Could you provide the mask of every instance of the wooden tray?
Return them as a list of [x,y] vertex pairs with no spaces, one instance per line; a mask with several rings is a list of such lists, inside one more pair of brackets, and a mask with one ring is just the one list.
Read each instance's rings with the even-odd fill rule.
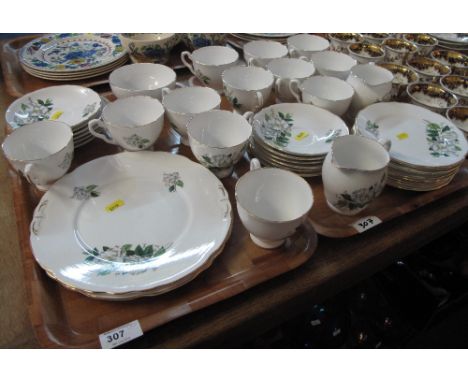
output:
[[[310,222],[306,221],[285,245],[275,250],[265,250],[254,245],[238,218],[234,196],[234,187],[237,180],[248,168],[249,162],[244,157],[230,178],[223,180],[232,204],[234,220],[232,233],[224,250],[209,269],[188,284],[176,290],[163,295],[124,302],[111,302],[95,300],[69,290],[50,279],[34,260],[29,243],[29,224],[34,208],[42,195],[14,172],[10,171],[13,184],[15,209],[25,272],[25,279],[29,295],[29,307],[31,320],[40,344],[45,347],[100,347],[98,335],[129,322],[138,320],[144,332],[189,313],[236,295],[258,284],[298,267],[311,257],[317,247],[317,236]],[[95,139],[92,143],[76,149],[73,167],[97,157],[118,152],[118,148]],[[155,147],[156,150],[162,150],[184,155],[194,160],[189,148],[179,144],[179,138],[166,124],[165,128]]]
[[[92,88],[99,91],[100,87],[106,86],[108,89],[108,78],[110,73],[95,77],[82,80],[72,81],[51,81],[32,76],[23,70],[20,64],[18,56],[18,50],[28,42],[39,36],[35,35],[33,36],[22,36],[5,42],[2,47],[1,52],[1,64],[7,93],[12,96],[18,98],[30,92],[41,88],[69,83]],[[183,43],[180,43],[172,50],[169,62],[166,64],[175,70],[186,69],[180,59],[180,53],[187,49]],[[132,63],[128,59],[127,64]]]

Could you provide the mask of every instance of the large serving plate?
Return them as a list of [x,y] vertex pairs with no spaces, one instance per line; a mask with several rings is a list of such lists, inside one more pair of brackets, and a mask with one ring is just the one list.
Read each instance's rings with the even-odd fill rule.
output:
[[93,69],[108,65],[122,58],[126,53],[117,34],[91,34],[65,33],[63,34],[51,34],[40,37],[28,43],[20,50],[19,55],[21,64],[30,68],[38,70],[41,72],[54,72],[58,73],[77,72]]
[[74,129],[85,123],[97,113],[101,109],[102,103],[101,97],[91,89],[75,85],[63,85],[45,88],[29,93],[13,102],[7,110],[5,115],[6,121],[10,127],[14,129],[31,123],[43,120],[57,120],[68,124]]
[[253,117],[252,124],[256,138],[263,143],[277,150],[290,154],[298,156],[325,156],[331,148],[331,144],[336,137],[349,134],[347,126],[340,118],[328,111],[312,105],[296,103],[281,103],[264,108]]
[[391,140],[391,158],[406,164],[428,168],[449,168],[463,162],[468,149],[468,144],[462,133],[454,124],[444,117],[419,106],[404,103],[390,102],[386,103],[382,102],[369,106],[358,113],[355,125],[359,133],[370,138],[379,138]]
[[84,164],[60,180],[44,195],[35,211],[31,226],[31,246],[37,262],[53,277],[68,287],[87,293],[106,293],[113,294],[146,291],[156,294],[159,289],[167,291],[191,280],[217,255],[229,237],[232,223],[231,205],[222,183],[209,171],[202,166],[184,157],[162,152],[125,152],[114,155],[102,157]]

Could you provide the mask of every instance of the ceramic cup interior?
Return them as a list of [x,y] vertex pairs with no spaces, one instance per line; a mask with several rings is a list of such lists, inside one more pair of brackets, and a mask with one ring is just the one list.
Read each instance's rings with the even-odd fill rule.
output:
[[183,114],[196,114],[216,108],[221,104],[221,98],[217,92],[210,88],[197,86],[199,87],[189,87],[176,89],[165,95],[162,102],[165,108],[173,112]]
[[244,53],[253,57],[264,58],[269,59],[286,56],[289,53],[286,47],[280,43],[275,41],[260,40],[258,41],[252,41],[244,45]]
[[315,72],[315,68],[313,64],[305,61],[301,59],[291,58],[280,58],[272,60],[267,66],[267,69],[271,71],[275,76],[282,78],[306,78],[312,76]]
[[352,169],[357,169],[365,171],[375,171],[380,170],[388,164],[390,160],[389,152],[378,142],[371,139],[356,135],[349,135],[347,136],[337,137],[334,141],[332,146],[333,158],[332,160],[341,167]]
[[73,134],[70,127],[66,123],[55,121],[39,121],[14,130],[11,134],[7,136],[2,146],[6,156],[11,160],[30,161],[44,159],[64,149],[73,138]]
[[192,61],[200,64],[207,65],[211,65],[215,66],[229,64],[234,62],[238,60],[239,56],[237,52],[234,49],[222,46],[208,46],[195,50],[192,54]]
[[109,78],[110,85],[123,89],[130,90],[152,90],[165,87],[176,81],[176,73],[170,68],[164,65],[148,63],[139,63],[137,64],[125,65],[113,71]]
[[225,148],[237,146],[247,141],[252,133],[252,128],[245,118],[237,114],[223,110],[214,110],[198,114],[188,123],[187,127],[188,135],[198,142],[212,148]]
[[157,41],[160,42],[167,40],[171,38],[176,34],[173,33],[123,33],[121,36],[128,39],[140,42],[153,42]]
[[272,85],[274,78],[272,73],[260,67],[250,67],[239,66],[235,67],[231,67],[223,72],[223,81],[228,85],[234,88],[242,90],[259,90],[264,89]]
[[297,34],[299,35],[292,36],[287,39],[287,42],[290,47],[301,51],[314,52],[324,51],[329,48],[329,44],[328,40],[322,37],[313,35],[305,34]]
[[303,82],[300,87],[303,92],[307,93],[312,96],[332,101],[336,101],[349,99],[353,96],[354,92],[353,87],[346,82],[340,79],[334,77],[326,76],[316,76],[308,79]]
[[362,79],[365,83],[371,86],[374,86],[393,81],[393,76],[392,72],[382,67],[371,64],[362,64],[354,66],[351,70],[351,74],[357,77]]
[[271,222],[288,222],[299,218],[303,216],[309,211],[313,204],[313,195],[309,185],[306,181],[299,176],[291,172],[285,170],[274,168],[264,168],[257,170],[251,171],[242,176],[236,186],[236,197],[239,204],[250,214],[261,219]]
[[164,113],[164,108],[158,100],[147,96],[135,96],[126,98],[119,99],[105,106],[102,115],[103,120],[111,125],[115,126],[133,128],[147,125],[159,119]]
[[[358,62],[346,54],[332,51],[325,51],[323,52],[313,53],[312,60],[316,67],[319,72],[328,70],[336,72],[346,72],[350,70]],[[325,72],[321,74],[326,74]]]

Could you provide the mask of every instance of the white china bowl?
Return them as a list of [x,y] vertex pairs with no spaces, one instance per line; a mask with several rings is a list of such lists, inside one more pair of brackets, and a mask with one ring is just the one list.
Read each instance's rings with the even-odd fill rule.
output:
[[189,145],[186,125],[194,115],[207,111],[215,109],[219,109],[221,102],[221,98],[217,92],[211,88],[196,86],[194,87],[178,88],[163,95],[162,105],[164,106],[168,118],[171,125],[181,136],[182,144]]
[[238,114],[224,110],[213,110],[197,114],[191,119],[187,125],[187,130],[190,146],[194,155],[200,163],[212,171],[220,178],[229,176],[233,170],[233,166],[240,160],[244,153],[249,139],[252,133],[252,128],[245,118]]
[[110,74],[109,81],[112,91],[117,98],[122,98],[140,95],[146,95],[161,100],[162,96],[162,89],[167,88],[174,89],[176,81],[176,73],[170,68],[161,64],[143,63],[129,65],[123,66],[115,70]]
[[304,81],[299,87],[302,94],[302,101],[305,103],[310,103],[321,108],[328,110],[337,115],[340,116],[344,114],[350,105],[355,90],[346,82],[338,78],[327,76],[314,76]]
[[291,57],[306,57],[307,59],[311,59],[311,55],[316,52],[324,51],[328,49],[330,45],[327,39],[319,36],[307,34],[299,34],[290,37],[287,39],[287,43]]
[[357,61],[346,54],[332,51],[325,51],[312,54],[312,61],[320,75],[326,76],[330,76],[339,78],[343,80],[347,78],[352,67],[356,65]]
[[264,40],[257,40],[246,43],[243,48],[244,58],[247,64],[256,66],[265,67],[272,59],[285,57],[288,55],[288,51],[287,47],[280,43],[276,41]]
[[238,181],[235,188],[235,194],[239,216],[244,226],[249,232],[254,243],[265,248],[272,248],[280,246],[286,238],[292,235],[297,228],[305,219],[313,204],[314,199],[312,191],[308,183],[301,177],[289,171],[276,168],[263,168],[250,171],[243,175]]

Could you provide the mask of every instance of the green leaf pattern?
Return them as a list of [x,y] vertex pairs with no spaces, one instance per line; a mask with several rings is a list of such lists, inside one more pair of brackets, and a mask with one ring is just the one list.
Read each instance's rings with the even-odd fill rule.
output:
[[195,70],[195,73],[199,80],[201,80],[205,85],[209,85],[209,84],[211,80],[208,76],[204,75],[200,70]]
[[19,127],[36,122],[49,119],[51,112],[53,108],[53,100],[49,98],[44,100],[40,99],[33,100],[30,96],[25,103],[21,103],[20,107],[22,112],[16,112],[14,118],[14,123]]
[[437,158],[442,157],[459,156],[462,149],[459,142],[458,136],[454,130],[448,125],[440,124],[428,121],[426,121],[426,138],[431,155]]
[[366,124],[365,130],[367,131],[377,138],[379,137],[379,128],[378,124],[369,120],[368,120]]
[[129,137],[125,137],[123,138],[126,143],[131,146],[139,149],[143,149],[147,147],[150,142],[148,139],[140,137],[139,135],[135,134],[134,134]]
[[266,140],[271,142],[275,145],[283,148],[288,146],[290,140],[293,123],[293,116],[289,113],[284,113],[280,111],[270,110],[264,114],[264,119],[261,124],[261,131],[263,135]]
[[326,143],[330,143],[336,139],[340,134],[342,130],[341,129],[337,129],[335,130],[331,129],[329,130],[328,130],[325,136],[326,137],[325,141]]
[[183,182],[180,178],[180,176],[179,172],[173,172],[171,173],[164,173],[163,176],[163,181],[166,187],[168,188],[169,192],[175,192],[177,187],[184,187],[184,183]]
[[241,104],[236,96],[234,96],[232,92],[231,93],[225,85],[223,89],[226,97],[233,107],[234,109],[239,110],[242,106],[242,104]]
[[233,160],[232,153],[228,153],[230,154],[208,155],[203,155],[202,157],[201,164],[210,169],[216,170],[218,169],[222,169],[231,167],[233,164]]
[[99,197],[101,193],[97,190],[98,186],[93,184],[92,185],[84,186],[74,187],[74,192],[71,198],[73,199],[80,200],[86,200],[92,197]]

